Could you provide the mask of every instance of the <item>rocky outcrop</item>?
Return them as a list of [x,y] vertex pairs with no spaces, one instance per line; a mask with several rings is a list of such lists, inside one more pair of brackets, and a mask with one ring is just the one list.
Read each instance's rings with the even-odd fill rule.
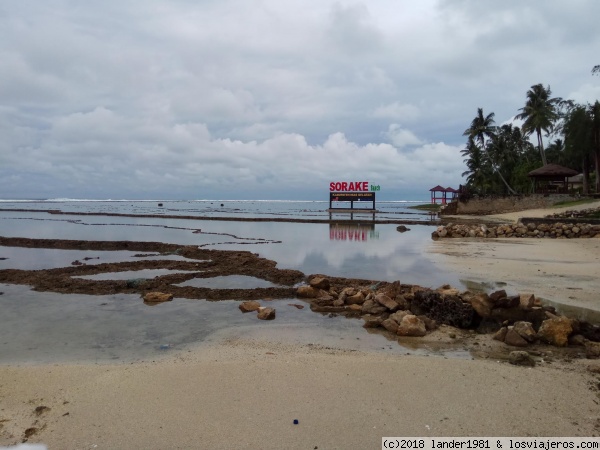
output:
[[[447,285],[434,289],[413,285],[383,282],[373,283],[365,280],[363,284],[357,284],[357,280],[335,279],[326,281],[320,280],[318,285],[330,287],[328,291],[305,285],[297,287],[297,296],[306,298],[307,291],[318,297],[308,298],[312,311],[363,318],[365,328],[381,328],[396,336],[424,336],[442,324],[458,328],[476,330],[480,333],[494,333],[493,338],[504,343],[509,347],[529,347],[540,342],[563,347],[572,339],[572,345],[582,346],[600,336],[600,331],[598,327],[557,315],[554,307],[544,305],[531,292],[511,296],[503,289],[488,293],[461,292]],[[595,348],[590,347],[589,353],[594,354]]]

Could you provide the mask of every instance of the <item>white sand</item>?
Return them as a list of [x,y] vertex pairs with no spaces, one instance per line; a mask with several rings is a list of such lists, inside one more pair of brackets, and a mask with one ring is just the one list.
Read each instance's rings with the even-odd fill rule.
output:
[[[0,367],[0,420],[4,420],[0,445],[17,443],[29,426],[41,429],[29,442],[44,442],[51,449],[163,449],[167,448],[330,449],[355,449],[380,448],[382,436],[586,436],[598,433],[600,410],[596,391],[589,391],[593,375],[584,369],[589,362],[580,359],[567,367],[557,363],[525,368],[488,360],[446,359],[439,357],[393,356],[251,341],[221,344],[158,362],[119,365]],[[33,410],[39,406],[51,407],[38,417]]]

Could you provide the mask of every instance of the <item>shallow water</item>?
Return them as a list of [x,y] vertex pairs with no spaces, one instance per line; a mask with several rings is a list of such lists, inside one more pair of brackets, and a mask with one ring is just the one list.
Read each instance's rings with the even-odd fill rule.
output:
[[[432,352],[421,349],[409,349],[389,340],[383,333],[368,333],[362,327],[362,320],[328,316],[312,312],[306,304],[296,299],[260,302],[276,308],[277,316],[275,321],[259,321],[254,313],[241,313],[238,301],[209,302],[201,300],[176,299],[154,306],[146,306],[138,295],[89,296],[72,294],[63,295],[30,291],[26,286],[0,285],[0,308],[3,312],[0,330],[0,364],[74,363],[81,362],[128,362],[158,358],[169,352],[191,350],[197,345],[234,337],[246,339],[273,339],[296,344],[313,344],[360,350],[382,351],[400,354],[424,354]],[[448,351],[451,356],[470,357],[467,352]],[[305,308],[299,309],[289,304],[303,304]]]

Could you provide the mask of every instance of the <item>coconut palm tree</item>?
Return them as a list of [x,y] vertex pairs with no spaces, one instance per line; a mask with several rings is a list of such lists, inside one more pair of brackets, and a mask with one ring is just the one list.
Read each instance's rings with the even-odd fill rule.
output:
[[532,85],[526,94],[527,98],[525,106],[519,110],[522,112],[515,117],[524,121],[522,129],[528,136],[535,131],[538,143],[538,147],[543,165],[547,164],[546,156],[544,150],[542,136],[542,130],[547,134],[552,131],[554,125],[560,116],[557,107],[561,103],[561,98],[551,98],[551,91],[550,86],[544,87],[542,84]]
[[485,149],[486,140],[492,137],[496,130],[494,119],[495,114],[493,112],[484,117],[483,110],[482,108],[478,108],[476,117],[472,121],[469,128],[464,131],[463,136],[467,136],[475,141],[480,145],[481,149]]
[[469,128],[464,131],[463,135],[469,137],[470,142],[477,143],[481,150],[485,152],[488,161],[493,171],[497,173],[509,192],[513,194],[517,193],[509,186],[499,169],[499,165],[497,161],[495,152],[491,151],[494,147],[490,145],[495,140],[496,136],[497,128],[494,124],[494,113],[491,113],[484,117],[483,108],[478,108],[476,117],[472,121]]

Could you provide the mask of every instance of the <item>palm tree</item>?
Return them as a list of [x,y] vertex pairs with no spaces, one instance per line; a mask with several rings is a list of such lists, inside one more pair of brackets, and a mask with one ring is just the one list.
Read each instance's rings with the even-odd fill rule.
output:
[[469,128],[464,131],[463,136],[467,136],[477,142],[483,150],[485,148],[486,138],[491,138],[494,134],[496,130],[494,119],[495,114],[493,112],[484,117],[482,108],[478,108],[477,115],[473,120]]
[[520,109],[521,113],[516,116],[517,119],[525,120],[521,129],[528,135],[532,134],[535,130],[537,136],[538,146],[543,165],[547,164],[546,157],[544,150],[542,136],[542,129],[547,135],[552,129],[555,122],[559,117],[559,113],[556,106],[561,102],[561,98],[551,98],[551,91],[550,86],[545,87],[541,84],[531,86],[526,95],[527,99],[525,106]]
[[499,166],[495,158],[497,155],[490,151],[493,147],[489,145],[495,140],[497,128],[494,124],[494,113],[491,113],[484,117],[483,108],[478,108],[476,117],[472,121],[469,128],[464,131],[463,135],[468,136],[470,141],[477,143],[482,151],[485,151],[487,158],[494,172],[496,172],[499,176],[509,192],[514,194],[516,193],[509,185],[499,170]]
[[484,195],[486,188],[486,182],[488,181],[490,173],[489,168],[489,164],[480,147],[474,142],[473,138],[469,138],[467,144],[466,148],[461,151],[461,154],[466,157],[463,161],[466,165],[468,170],[462,173],[462,177],[466,177],[467,185],[475,187],[476,191]]

